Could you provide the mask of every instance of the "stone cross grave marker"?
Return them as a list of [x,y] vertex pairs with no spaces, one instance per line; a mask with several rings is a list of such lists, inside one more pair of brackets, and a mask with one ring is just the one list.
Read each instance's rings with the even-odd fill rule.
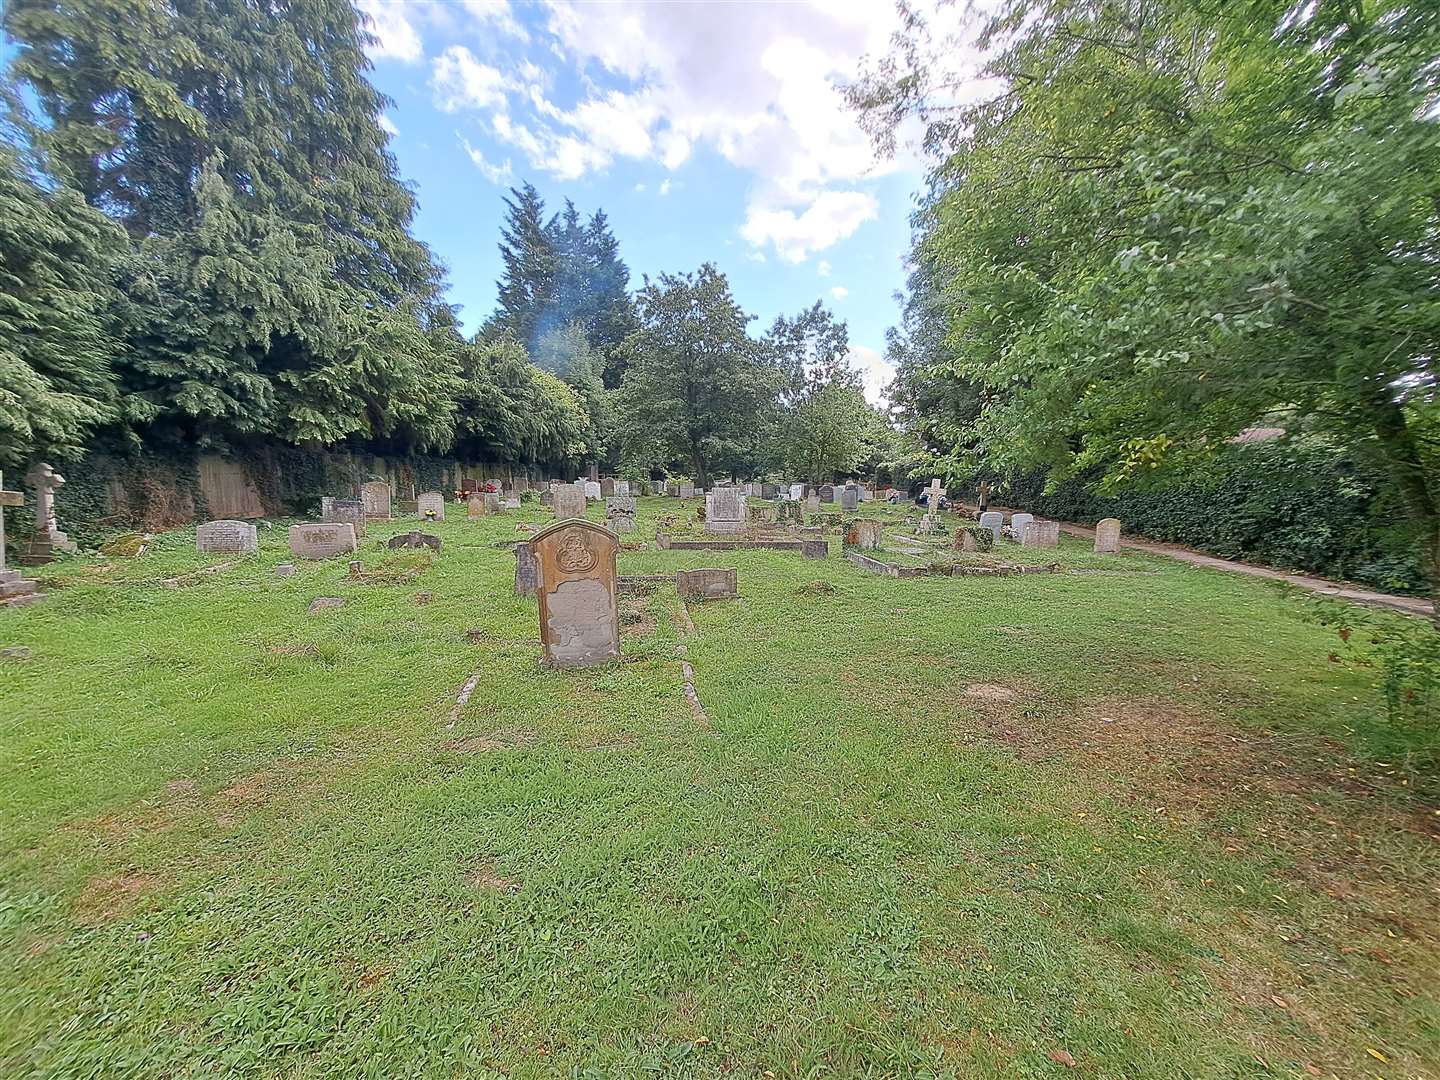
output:
[[620,658],[618,606],[616,600],[616,554],[619,539],[606,528],[586,521],[564,520],[550,525],[530,540],[539,568],[538,600],[540,629],[546,665],[557,668],[585,667]]
[[929,533],[938,528],[940,521],[940,499],[943,494],[943,486],[939,477],[933,478],[929,486],[925,490],[926,500],[926,512],[922,518],[920,529],[921,533]]
[[1118,553],[1120,545],[1121,521],[1112,517],[1104,519],[1097,523],[1095,535],[1094,548],[1095,553]]
[[391,490],[388,484],[382,481],[372,481],[361,485],[360,494],[366,517],[372,520],[389,520],[391,516]]
[[35,531],[22,561],[28,564],[38,564],[51,561],[56,550],[74,552],[79,549],[58,526],[54,504],[54,494],[65,482],[65,478],[54,471],[50,464],[38,463],[27,472],[26,479],[35,492]]
[[445,498],[439,491],[428,491],[420,494],[417,498],[417,517],[424,520],[432,520],[443,521],[445,517]]
[[584,518],[586,509],[586,502],[583,492],[573,485],[564,485],[553,491],[553,508],[554,516],[558,519]]
[[215,520],[201,524],[196,531],[196,550],[201,553],[252,554],[258,550],[258,538],[257,527],[252,523],[236,520]]

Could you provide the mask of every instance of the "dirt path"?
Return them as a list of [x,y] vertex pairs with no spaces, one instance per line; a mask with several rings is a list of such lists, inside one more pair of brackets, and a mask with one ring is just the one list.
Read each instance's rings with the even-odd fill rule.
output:
[[[1424,599],[1380,593],[1314,576],[1287,572],[1267,567],[1219,558],[1189,549],[1180,545],[1122,538],[1121,546],[1147,553],[1166,556],[1191,564],[1256,577],[1285,582],[1323,596],[1369,606],[1384,608],[1426,618],[1433,617],[1433,602]],[[1061,521],[1061,530],[1070,535],[1090,539],[1094,537],[1094,528]],[[989,509],[1007,513],[1013,512],[1010,508],[992,505]],[[964,503],[966,511],[978,514],[978,507]]]

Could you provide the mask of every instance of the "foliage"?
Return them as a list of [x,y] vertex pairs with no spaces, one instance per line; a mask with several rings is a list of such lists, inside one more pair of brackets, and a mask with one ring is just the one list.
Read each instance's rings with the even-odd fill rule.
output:
[[507,212],[500,246],[503,268],[498,307],[485,329],[487,338],[505,334],[535,352],[547,336],[573,324],[580,327],[589,346],[601,357],[601,374],[607,387],[617,387],[624,365],[617,348],[635,326],[633,306],[628,293],[629,270],[619,256],[619,248],[602,210],[583,223],[573,204],[567,199],[564,211],[546,222],[543,199],[528,182],[504,199]]
[[903,374],[902,400],[918,400],[946,385],[967,400],[957,430],[938,433],[955,472],[1044,470],[1054,480],[1085,475],[1107,490],[1187,467],[1252,425],[1299,422],[1385,464],[1423,536],[1420,552],[1430,565],[1439,539],[1431,362],[1440,344],[1436,200],[1440,164],[1433,58],[1440,50],[1440,9],[1410,0],[1297,6],[1276,0],[1212,7],[1185,0],[1012,0],[986,25],[982,42],[998,92],[976,105],[936,112],[933,57],[920,48],[903,49],[853,92],[879,129],[916,112],[931,123],[930,145],[948,149],[917,227],[916,262],[943,309],[944,343]]
[[694,274],[662,275],[657,282],[647,281],[636,297],[640,327],[623,345],[627,365],[619,400],[621,437],[632,460],[650,465],[662,453],[686,463],[697,483],[707,487],[715,470],[753,469],[764,417],[772,414],[779,388],[779,371],[745,330],[749,318],[732,298],[726,277],[707,262]]
[[1227,558],[1235,558],[1354,581],[1385,590],[1414,593],[1426,591],[1425,569],[1416,549],[1415,531],[1386,472],[1373,458],[1348,452],[1328,436],[1231,445],[1160,483],[1136,484],[1103,495],[1094,490],[1096,475],[1084,475],[1049,487],[1043,471],[1010,478],[995,477],[993,499],[1061,520],[1092,521],[1111,516],[1120,518],[1126,531],[1163,541],[1181,543]]
[[0,144],[0,467],[17,468],[30,459],[75,460],[94,430],[117,416],[117,397],[112,365],[118,345],[107,328],[106,314],[114,299],[109,267],[124,237],[99,214],[89,208],[72,188],[44,188],[34,180],[16,147]]
[[579,459],[585,452],[588,421],[581,401],[575,391],[553,375],[530,364],[521,346],[509,338],[490,342],[477,341],[462,349],[462,388],[457,406],[455,450],[459,455],[557,465]]
[[590,346],[584,329],[579,323],[570,323],[544,334],[531,356],[538,367],[557,376],[575,392],[582,405],[587,421],[583,439],[585,446],[582,458],[599,462],[605,461],[614,436],[614,411],[612,395],[604,386],[601,360]]

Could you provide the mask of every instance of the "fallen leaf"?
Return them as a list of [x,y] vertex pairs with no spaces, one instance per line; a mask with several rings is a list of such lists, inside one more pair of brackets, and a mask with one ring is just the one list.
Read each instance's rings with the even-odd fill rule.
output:
[[1285,1009],[1289,1009],[1289,1003],[1283,997],[1277,996],[1272,996],[1271,1001],[1280,1008]]
[[1372,1047],[1367,1047],[1366,1052],[1375,1059],[1383,1063],[1388,1063],[1388,1058],[1378,1050]]
[[1073,1056],[1063,1049],[1052,1049],[1047,1054],[1048,1058],[1054,1062],[1073,1068],[1077,1064]]

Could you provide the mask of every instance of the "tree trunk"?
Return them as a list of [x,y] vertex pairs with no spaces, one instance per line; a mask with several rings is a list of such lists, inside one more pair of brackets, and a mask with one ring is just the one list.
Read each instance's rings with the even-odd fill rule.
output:
[[1400,488],[1412,520],[1422,535],[1422,558],[1429,580],[1432,603],[1432,625],[1440,630],[1440,510],[1431,491],[1419,450],[1407,425],[1403,409],[1398,403],[1386,400],[1382,405],[1375,426],[1378,439],[1385,452],[1387,463]]

